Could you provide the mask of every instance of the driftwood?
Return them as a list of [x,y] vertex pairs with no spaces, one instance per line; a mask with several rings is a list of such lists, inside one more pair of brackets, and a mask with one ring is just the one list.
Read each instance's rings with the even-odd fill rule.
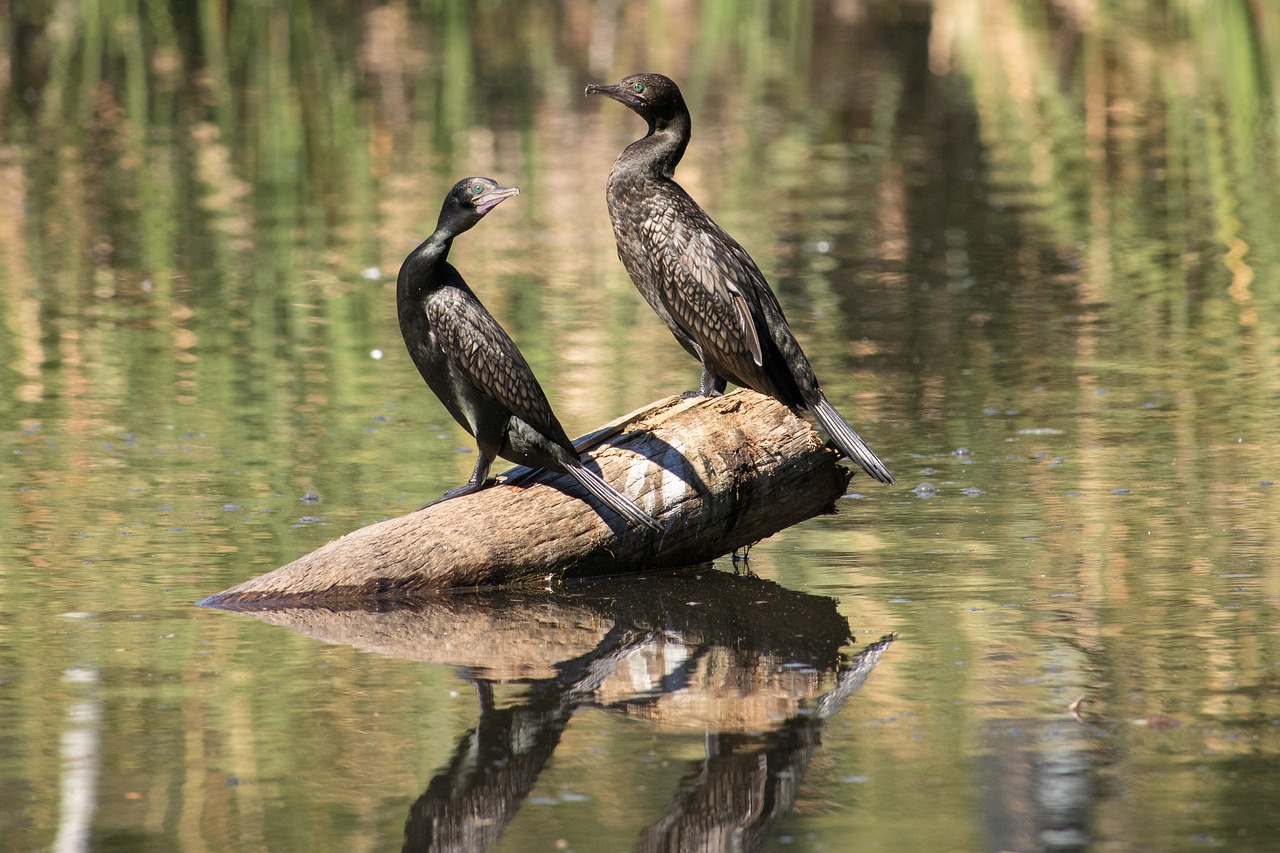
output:
[[627,494],[666,527],[663,535],[629,527],[606,509],[596,511],[570,476],[518,467],[500,476],[498,485],[475,494],[433,504],[413,513],[358,529],[285,566],[206,599],[202,604],[227,607],[270,603],[386,600],[430,591],[626,573],[694,565],[728,554],[815,515],[833,511],[852,474],[805,420],[775,401],[745,389],[714,399],[684,400],[674,397],[646,406],[579,440],[579,450],[589,451],[603,478]]
[[[768,581],[709,569],[699,572],[661,573],[567,585],[554,591],[522,589],[430,596],[383,610],[325,607],[251,608],[247,614],[316,638],[391,657],[453,665],[475,688],[481,711],[475,727],[461,736],[453,755],[410,808],[404,831],[404,851],[487,850],[495,844],[530,792],[577,713],[588,708],[622,716],[659,730],[704,732],[706,755],[690,764],[668,804],[638,836],[636,850],[691,851],[721,848],[725,837],[747,840],[740,849],[759,849],[771,824],[791,810],[825,725],[860,687],[894,639],[888,635],[850,655],[853,638],[833,599],[789,590]],[[520,695],[500,703],[495,686],[515,681],[524,686]]]

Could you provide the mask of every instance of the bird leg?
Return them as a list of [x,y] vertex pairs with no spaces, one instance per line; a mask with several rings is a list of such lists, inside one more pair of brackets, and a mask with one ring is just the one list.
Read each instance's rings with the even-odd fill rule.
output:
[[496,480],[487,476],[494,456],[480,449],[477,462],[469,481],[464,485],[448,491],[439,499],[433,503],[458,497],[480,491],[495,484]]
[[680,398],[687,399],[698,397],[717,397],[722,396],[727,385],[727,379],[713,374],[704,364],[698,391],[683,392]]
[[700,387],[700,395],[706,397],[715,397],[722,396],[727,386],[727,380],[713,373],[704,365],[701,378]]

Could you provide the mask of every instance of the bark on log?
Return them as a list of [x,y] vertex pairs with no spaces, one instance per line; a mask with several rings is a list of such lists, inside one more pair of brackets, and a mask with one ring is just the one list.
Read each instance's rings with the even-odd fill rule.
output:
[[221,607],[306,602],[353,602],[391,599],[440,590],[613,574],[695,565],[729,553],[818,514],[832,512],[853,473],[805,421],[775,401],[746,389],[717,398],[689,400],[671,397],[631,413],[579,441],[580,450],[589,450],[604,479],[627,494],[665,526],[665,536],[629,527],[605,508],[597,513],[570,476],[515,467],[500,477],[497,486],[359,529],[287,565],[205,599],[202,604]]

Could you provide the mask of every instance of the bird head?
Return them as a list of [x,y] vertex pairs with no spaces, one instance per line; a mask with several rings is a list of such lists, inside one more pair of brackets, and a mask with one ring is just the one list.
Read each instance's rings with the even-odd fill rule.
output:
[[470,177],[459,180],[445,197],[440,216],[440,224],[449,224],[451,232],[455,235],[467,230],[475,225],[490,211],[504,200],[520,193],[518,187],[502,187],[493,180],[485,177]]
[[682,115],[687,117],[688,111],[678,86],[669,77],[654,73],[631,74],[614,85],[589,84],[584,92],[588,95],[603,94],[627,106],[648,122],[651,128],[661,129],[669,122]]

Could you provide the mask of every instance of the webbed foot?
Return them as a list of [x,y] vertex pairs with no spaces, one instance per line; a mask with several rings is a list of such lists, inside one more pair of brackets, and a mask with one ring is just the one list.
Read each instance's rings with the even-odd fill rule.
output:
[[492,478],[487,478],[482,481],[474,482],[469,482],[464,485],[448,491],[444,494],[440,500],[446,500],[481,491],[496,484],[496,479]]
[[718,388],[714,387],[710,388],[704,387],[694,389],[694,391],[684,391],[680,392],[680,396],[681,400],[698,400],[699,397],[724,397],[724,388]]
[[439,498],[430,502],[419,509],[425,509],[436,504],[465,495],[481,491],[496,484],[496,479],[492,478],[487,478],[481,482],[469,482],[461,486],[448,491]]

